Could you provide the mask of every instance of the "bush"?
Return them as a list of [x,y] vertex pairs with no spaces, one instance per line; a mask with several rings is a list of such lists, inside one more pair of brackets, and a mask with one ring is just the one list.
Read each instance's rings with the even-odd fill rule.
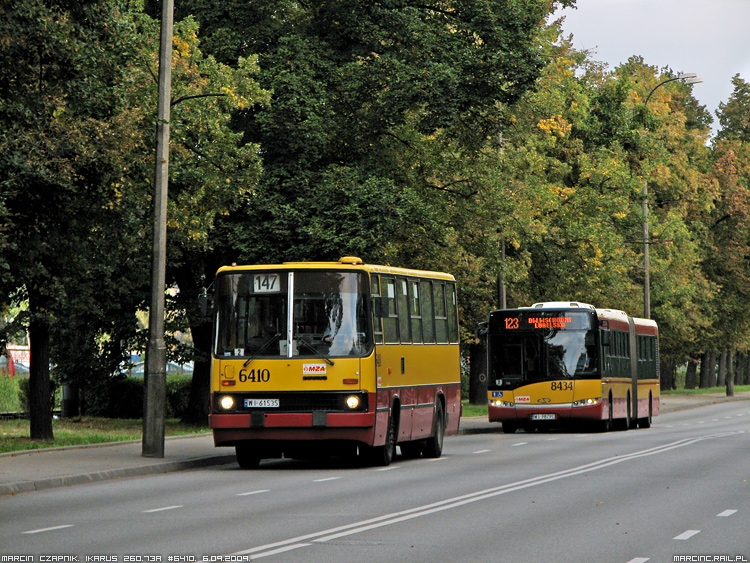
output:
[[[81,393],[82,413],[91,416],[100,416],[112,418],[143,418],[144,388],[144,379],[136,378],[114,377],[88,388]],[[181,418],[187,409],[191,385],[192,376],[188,375],[167,376],[166,397],[166,418]]]
[[21,405],[20,390],[20,385],[22,380],[27,380],[27,376],[10,376],[4,373],[0,374],[0,412],[15,412],[23,410]]

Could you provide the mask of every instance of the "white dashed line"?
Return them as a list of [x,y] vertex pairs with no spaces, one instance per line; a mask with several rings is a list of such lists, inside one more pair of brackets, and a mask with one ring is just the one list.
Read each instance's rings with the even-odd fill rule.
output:
[[490,452],[492,450],[486,449],[482,450],[479,450],[471,453],[476,454],[481,454]]
[[58,526],[51,527],[21,532],[24,534],[34,534],[46,532],[51,531],[73,527],[73,525],[60,525]]
[[382,468],[381,468],[374,470],[380,472],[388,471],[401,468],[398,466],[390,466]]
[[521,443],[512,444],[512,447],[520,446],[529,444],[527,443],[529,442],[519,442]]
[[237,494],[236,496],[247,496],[265,493],[270,492],[270,490],[257,490],[255,491],[254,491],[242,493]]
[[158,512],[171,510],[178,509],[184,507],[181,505],[172,505],[174,506],[170,506],[152,509],[142,511],[145,513],[154,513]]
[[325,482],[337,480],[341,479],[341,477],[328,477],[330,478],[325,478],[314,480],[313,482],[319,483],[321,482]]
[[699,533],[700,533],[700,530],[688,530],[673,538],[675,540],[686,540],[690,538]]
[[627,562],[628,563],[644,563],[650,560],[650,558],[638,557],[640,558],[635,558]]
[[736,513],[738,511],[733,509],[729,509],[722,512],[717,515],[719,517],[728,517]]

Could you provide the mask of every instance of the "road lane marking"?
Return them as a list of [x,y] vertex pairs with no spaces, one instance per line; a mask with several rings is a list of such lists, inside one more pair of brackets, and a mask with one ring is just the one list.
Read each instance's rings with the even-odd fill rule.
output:
[[526,445],[529,443],[527,442],[522,442],[518,443],[512,444],[512,447],[523,446],[521,445]]
[[722,512],[717,515],[719,517],[728,517],[736,513],[738,511],[733,509],[729,509]]
[[270,490],[257,490],[255,491],[254,491],[242,493],[237,494],[236,496],[247,496],[265,493],[270,492]]
[[640,557],[639,558],[635,558],[627,562],[628,563],[644,563],[650,560],[650,558],[646,558]]
[[489,449],[483,449],[485,450],[480,450],[472,452],[474,454],[481,454],[491,452],[491,450]]
[[332,481],[341,479],[341,477],[328,477],[330,478],[324,478],[312,481],[318,483]]
[[178,509],[183,507],[183,505],[172,505],[174,506],[169,506],[152,509],[142,511],[145,513],[153,513],[171,510]]
[[287,552],[304,547],[307,547],[313,544],[308,543],[298,543],[300,544],[295,544],[259,554],[252,557],[253,560],[269,556],[277,555],[283,553]]
[[400,469],[400,466],[389,466],[387,467],[381,468],[374,470],[378,472],[388,471],[396,469]]
[[34,534],[63,529],[73,527],[73,525],[61,525],[57,526],[39,529],[27,531],[22,532],[22,534]]
[[267,552],[286,546],[312,542],[321,543],[418,518],[485,500],[509,493],[610,467],[628,461],[659,454],[707,440],[741,434],[745,431],[732,431],[699,437],[689,438],[624,455],[604,459],[565,470],[483,490],[394,513],[388,514],[326,530],[311,533],[236,552],[230,555],[253,555],[253,557],[265,556]]
[[673,538],[675,540],[686,540],[694,536],[699,533],[700,533],[700,530],[688,530]]

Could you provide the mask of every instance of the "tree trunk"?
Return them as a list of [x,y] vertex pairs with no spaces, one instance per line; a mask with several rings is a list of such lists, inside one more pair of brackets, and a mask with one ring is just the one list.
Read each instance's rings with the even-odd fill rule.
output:
[[727,365],[729,353],[727,350],[722,350],[719,361],[718,377],[717,382],[717,386],[724,386],[726,381],[727,369]]
[[670,390],[675,388],[675,373],[676,361],[671,358],[667,360],[663,360],[660,364],[660,383],[661,389]]
[[197,354],[195,361],[190,393],[187,409],[182,418],[182,423],[204,425],[208,424],[208,417],[210,410],[210,354],[206,351],[210,350],[211,338],[211,324],[205,322],[198,326],[194,326],[191,322],[191,330],[193,341]]
[[697,385],[698,381],[697,376],[697,369],[700,358],[698,357],[690,357],[687,364],[687,368],[684,389],[695,389]]
[[182,422],[188,424],[207,425],[210,408],[210,359],[212,323],[210,319],[203,317],[198,308],[198,296],[202,291],[190,264],[185,264],[173,271],[186,310],[195,352],[194,359],[194,367],[190,393],[187,409],[182,416]]
[[28,399],[29,405],[30,435],[31,439],[42,440],[54,440],[52,422],[52,406],[51,402],[52,390],[49,367],[50,334],[47,320],[38,318],[38,309],[34,299],[30,296],[30,310],[32,319],[29,326],[30,364],[29,390]]
[[734,396],[734,388],[735,384],[734,375],[734,371],[733,367],[734,363],[734,352],[732,349],[728,354],[729,358],[728,363],[728,367],[725,382],[726,380],[726,396]]
[[702,353],[700,370],[699,387],[701,388],[705,388],[709,387],[709,374],[711,361],[710,356],[711,356],[710,352],[707,350]]

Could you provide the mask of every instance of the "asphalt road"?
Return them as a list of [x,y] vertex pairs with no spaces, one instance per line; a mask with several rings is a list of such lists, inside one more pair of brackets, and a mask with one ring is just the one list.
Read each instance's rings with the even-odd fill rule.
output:
[[0,555],[39,555],[78,556],[78,561],[95,561],[91,557],[117,555],[116,562],[171,561],[205,561],[264,559],[269,561],[380,562],[428,561],[513,562],[671,562],[679,555],[725,556],[724,561],[750,561],[750,471],[750,404],[742,400],[660,415],[651,428],[608,433],[552,432],[501,434],[499,426],[447,439],[442,459],[397,460],[388,468],[361,467],[351,460],[264,462],[258,471],[240,471],[236,464],[203,469],[62,488],[0,498]]

